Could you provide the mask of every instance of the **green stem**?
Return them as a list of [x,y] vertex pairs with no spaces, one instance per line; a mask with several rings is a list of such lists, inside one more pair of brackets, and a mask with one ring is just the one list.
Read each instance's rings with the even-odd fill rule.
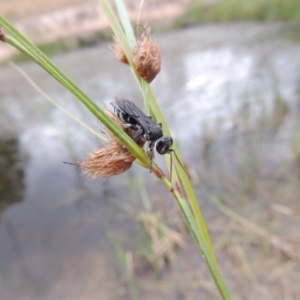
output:
[[218,265],[216,260],[213,256],[213,253],[209,250],[207,246],[208,246],[205,242],[205,238],[202,234],[198,229],[197,223],[186,201],[182,198],[177,196],[175,198],[183,216],[188,227],[196,243],[201,250],[203,254],[203,258],[206,263],[215,283],[220,294],[222,298],[227,300],[231,299],[230,295],[228,291],[221,275],[218,269]]
[[[131,49],[135,46],[136,46],[136,40],[129,18],[121,18],[121,20],[122,26],[124,30]],[[127,14],[127,9],[126,9],[124,1],[120,0],[115,0],[115,2],[119,15],[121,16],[125,14]]]

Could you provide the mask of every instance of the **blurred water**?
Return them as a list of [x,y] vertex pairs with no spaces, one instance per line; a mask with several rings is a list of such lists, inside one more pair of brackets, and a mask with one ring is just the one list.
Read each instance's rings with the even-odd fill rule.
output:
[[[126,203],[130,177],[126,174],[114,178],[89,180],[74,167],[64,165],[61,161],[74,161],[100,146],[100,141],[49,104],[29,86],[23,78],[9,66],[4,66],[0,71],[0,163],[1,169],[0,188],[0,299],[7,299],[43,299],[70,299],[101,295],[101,299],[114,298],[123,293],[117,288],[116,273],[113,268],[115,258],[107,237],[107,231],[119,229],[126,242],[133,236],[133,230],[118,212],[117,203]],[[246,103],[253,103],[252,118],[255,122],[255,108],[263,102],[265,106],[270,108],[276,95],[280,94],[291,107],[296,103],[300,77],[300,44],[281,36],[282,25],[237,24],[219,27],[213,25],[182,30],[154,37],[162,52],[162,70],[152,86],[161,104],[174,136],[188,161],[193,157],[193,165],[200,164],[198,144],[203,131],[222,123],[221,130],[230,131],[238,124],[234,117]],[[52,59],[93,99],[101,106],[110,102],[117,96],[133,99],[141,106],[142,101],[139,90],[127,67],[117,62],[107,44],[57,56]],[[21,63],[21,67],[34,79],[39,86],[59,103],[98,131],[102,128],[99,122],[66,91],[37,66],[31,63]],[[134,172],[149,177],[148,172],[135,165]]]

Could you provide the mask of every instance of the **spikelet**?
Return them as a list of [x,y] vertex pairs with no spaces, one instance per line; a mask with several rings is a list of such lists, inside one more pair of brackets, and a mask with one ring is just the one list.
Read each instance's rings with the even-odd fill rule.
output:
[[4,33],[1,29],[1,26],[0,28],[0,40],[1,42],[5,42],[5,34]]
[[[136,158],[119,140],[112,132],[108,131],[109,137],[110,135],[110,140],[107,145],[95,151],[91,152],[87,158],[78,162],[79,165],[83,173],[90,175],[91,178],[95,178],[101,176],[109,177],[114,175],[118,175],[125,172],[129,169]],[[124,128],[122,123],[116,115],[110,110],[106,109],[105,112],[117,125],[131,137],[133,137],[134,133],[133,129],[129,128]],[[145,142],[140,138],[136,143],[142,148]]]
[[118,41],[115,38],[115,43],[113,44],[112,49],[114,52],[118,60],[126,64],[129,64],[127,57],[124,52],[123,49]]
[[103,176],[107,177],[120,174],[126,172],[131,167],[133,162],[136,158],[121,144],[112,142],[112,143],[102,148],[92,152],[89,155],[86,159],[79,162],[80,167],[83,173],[90,175],[91,178],[95,178],[99,176]]
[[133,59],[133,63],[138,73],[143,79],[149,83],[153,81],[153,80],[160,71],[161,67],[161,56],[160,51],[158,47],[152,40],[149,27],[144,27],[144,31],[141,37],[138,42],[138,46],[134,49],[133,53],[134,55]]

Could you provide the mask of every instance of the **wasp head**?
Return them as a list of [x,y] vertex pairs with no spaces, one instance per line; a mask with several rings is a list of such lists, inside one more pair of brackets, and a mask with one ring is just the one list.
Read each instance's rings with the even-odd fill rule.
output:
[[156,141],[155,146],[157,152],[162,155],[168,153],[170,153],[172,151],[171,147],[173,143],[173,142],[172,138],[167,136],[163,136]]

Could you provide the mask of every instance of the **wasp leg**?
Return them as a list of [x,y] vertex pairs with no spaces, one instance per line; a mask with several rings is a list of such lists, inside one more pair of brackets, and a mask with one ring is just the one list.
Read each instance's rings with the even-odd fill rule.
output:
[[145,131],[141,128],[139,129],[135,132],[135,133],[133,137],[134,140],[136,140],[142,136],[144,132]]
[[124,128],[129,128],[134,126],[131,124],[123,124],[125,123],[122,124]]
[[170,156],[170,181],[172,184],[172,171],[173,167],[172,156],[172,151],[169,152]]
[[149,147],[147,151],[147,154],[150,159],[150,174],[152,171],[152,163],[154,156],[154,145],[155,144],[151,143],[150,142]]

